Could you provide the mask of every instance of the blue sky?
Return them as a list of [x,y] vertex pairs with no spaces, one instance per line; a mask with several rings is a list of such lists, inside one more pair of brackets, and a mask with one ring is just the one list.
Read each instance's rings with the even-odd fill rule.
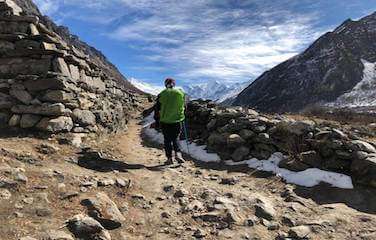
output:
[[127,78],[135,78],[153,84],[160,84],[167,75],[177,79],[181,84],[194,83],[216,80],[227,82],[241,82],[250,81],[268,69],[304,50],[314,40],[325,32],[331,30],[348,18],[357,19],[376,11],[376,0],[157,0],[34,0],[44,15],[48,15],[58,23],[69,27],[72,32],[91,45],[102,51],[119,69]]

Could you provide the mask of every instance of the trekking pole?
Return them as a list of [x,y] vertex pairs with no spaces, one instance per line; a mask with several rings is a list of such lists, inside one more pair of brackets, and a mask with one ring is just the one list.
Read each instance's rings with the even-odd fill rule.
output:
[[184,120],[183,123],[184,134],[185,136],[187,148],[188,155],[190,155],[189,145],[188,141],[188,137],[186,124],[186,120]]

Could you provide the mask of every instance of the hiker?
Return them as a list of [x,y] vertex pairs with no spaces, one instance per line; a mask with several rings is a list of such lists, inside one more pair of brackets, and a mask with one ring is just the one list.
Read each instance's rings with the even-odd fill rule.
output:
[[154,109],[154,117],[156,124],[157,128],[160,127],[162,131],[164,138],[164,146],[167,159],[165,164],[169,165],[173,164],[172,152],[174,149],[175,155],[175,159],[179,164],[184,162],[180,148],[178,143],[184,122],[185,118],[185,93],[181,90],[175,88],[176,82],[173,78],[167,78],[165,81],[165,89],[158,95]]

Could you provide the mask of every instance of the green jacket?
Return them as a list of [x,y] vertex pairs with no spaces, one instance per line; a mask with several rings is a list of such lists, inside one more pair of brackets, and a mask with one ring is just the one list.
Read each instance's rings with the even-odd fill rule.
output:
[[157,102],[159,113],[159,119],[161,123],[175,123],[183,121],[185,118],[185,113],[184,115],[185,107],[185,94],[182,90],[174,88],[167,88],[161,92],[158,96]]

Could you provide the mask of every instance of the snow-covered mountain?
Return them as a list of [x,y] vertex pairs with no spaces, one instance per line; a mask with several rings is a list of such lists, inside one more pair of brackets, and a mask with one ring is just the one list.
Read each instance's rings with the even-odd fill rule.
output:
[[[209,81],[211,82],[197,84],[183,85],[181,87],[186,94],[192,99],[200,99],[198,98],[209,100],[209,99],[214,101],[221,102],[225,101],[231,104],[231,100],[235,98],[249,83],[222,83],[218,81]],[[146,93],[157,95],[164,89],[164,87],[150,84],[134,78],[127,79],[136,87]]]
[[150,84],[134,78],[129,78],[128,81],[134,86],[144,92],[147,93],[154,95],[158,95],[164,88],[165,87]]
[[237,96],[233,104],[249,106],[266,112],[292,112],[299,111],[310,105],[320,104],[341,107],[370,107],[376,105],[376,72],[375,68],[376,58],[376,12],[357,21],[347,20],[333,31],[325,34],[316,41],[306,50],[302,53],[282,63],[263,74]]
[[210,82],[203,83],[186,85],[182,87],[185,92],[193,99],[208,99],[219,102],[222,102],[228,99],[234,98],[238,94],[250,83],[222,83],[218,81],[208,81]]

